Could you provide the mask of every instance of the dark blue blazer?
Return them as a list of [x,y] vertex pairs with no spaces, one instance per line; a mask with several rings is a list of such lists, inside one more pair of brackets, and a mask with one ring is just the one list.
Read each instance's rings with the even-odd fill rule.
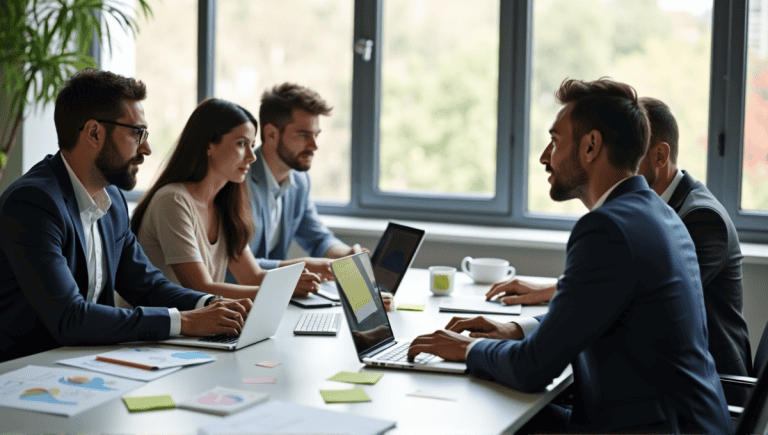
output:
[[[66,345],[85,344],[101,344],[140,340],[158,340],[168,338],[170,327],[170,317],[166,306],[190,311],[204,294],[183,288],[170,282],[147,259],[129,228],[128,210],[125,198],[118,188],[111,186],[105,188],[113,204],[98,223],[105,254],[107,274],[105,286],[97,303],[87,303],[88,275],[80,213],[72,184],[60,153],[45,158],[7,188],[0,198],[0,362]],[[113,289],[137,309],[131,310],[114,308]]]
[[666,432],[729,433],[733,430],[713,358],[708,351],[707,323],[699,271],[694,245],[679,217],[648,186],[643,176],[636,176],[620,183],[601,207],[583,216],[574,227],[567,246],[566,268],[547,314],[541,317],[539,327],[523,340],[484,340],[474,345],[468,356],[468,370],[525,391],[542,390],[569,365],[573,364],[576,399],[570,423],[572,430],[610,432],[666,428]]

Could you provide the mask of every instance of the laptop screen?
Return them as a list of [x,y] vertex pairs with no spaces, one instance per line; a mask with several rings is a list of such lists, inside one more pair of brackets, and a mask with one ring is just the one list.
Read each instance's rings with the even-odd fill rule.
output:
[[376,248],[371,260],[374,275],[380,289],[395,294],[408,268],[411,264],[422,242],[425,232],[422,230],[393,223],[389,223]]
[[384,342],[395,340],[392,330],[378,290],[371,263],[367,253],[361,253],[333,261],[331,265],[339,291],[342,304],[358,355]]

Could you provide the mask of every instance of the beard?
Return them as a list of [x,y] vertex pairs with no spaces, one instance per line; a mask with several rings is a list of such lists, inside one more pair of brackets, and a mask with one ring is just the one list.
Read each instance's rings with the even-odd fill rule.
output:
[[572,152],[569,165],[563,168],[559,175],[548,166],[547,169],[552,170],[553,178],[552,185],[550,191],[550,197],[555,201],[564,201],[585,196],[587,192],[588,174],[581,164],[578,157],[578,149],[574,146],[574,152]]
[[309,170],[311,166],[311,158],[309,162],[310,163],[302,164],[299,159],[302,155],[313,156],[313,151],[305,151],[298,154],[292,154],[290,150],[285,145],[281,136],[277,146],[277,155],[286,165],[292,169],[303,172]]
[[131,170],[131,164],[141,164],[144,156],[140,154],[133,158],[125,161],[121,157],[111,136],[107,135],[104,146],[96,158],[95,163],[96,168],[100,171],[108,183],[126,191],[132,190],[135,186],[137,182],[136,176],[138,168]]

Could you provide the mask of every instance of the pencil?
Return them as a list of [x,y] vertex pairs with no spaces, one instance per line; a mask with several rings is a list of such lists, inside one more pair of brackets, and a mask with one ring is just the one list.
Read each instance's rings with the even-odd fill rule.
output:
[[151,371],[159,368],[139,363],[127,361],[100,356],[96,356],[97,360],[110,363],[132,367]]

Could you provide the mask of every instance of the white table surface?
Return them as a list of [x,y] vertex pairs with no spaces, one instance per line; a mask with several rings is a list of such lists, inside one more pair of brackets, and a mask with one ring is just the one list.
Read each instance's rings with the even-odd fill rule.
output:
[[[357,358],[345,320],[336,336],[294,336],[292,332],[301,314],[309,310],[289,306],[274,337],[234,352],[208,350],[219,358],[215,362],[186,368],[146,384],[124,396],[139,396],[170,394],[177,403],[210,388],[221,386],[269,393],[271,398],[318,408],[396,421],[398,425],[387,434],[415,433],[446,433],[459,434],[512,433],[572,382],[570,367],[543,392],[531,394],[518,391],[497,383],[467,375],[440,374],[364,367]],[[0,408],[0,432],[49,433],[196,433],[200,426],[219,421],[222,417],[179,409],[133,413],[129,413],[121,400],[116,399],[70,418],[8,408]],[[397,340],[407,339],[445,327],[453,314],[438,312],[439,300],[450,296],[433,296],[428,289],[428,270],[412,269],[407,272],[394,303],[426,303],[425,312],[393,311],[389,315]],[[385,374],[377,384],[361,386],[371,398],[371,403],[325,404],[318,391],[322,389],[347,389],[355,385],[326,380],[340,371],[371,371]],[[125,346],[115,345],[94,347],[66,347],[10,361],[0,364],[0,373],[5,373],[31,364],[64,368],[57,360],[100,353]],[[490,286],[473,284],[467,276],[457,272],[455,295],[483,295]],[[241,384],[242,377],[277,377],[276,384]],[[451,401],[406,396],[417,390],[455,399]],[[547,306],[523,307],[524,317],[546,312]],[[262,368],[254,364],[263,360],[281,361],[281,365],[274,368]],[[342,312],[341,306],[317,310],[324,312]],[[525,277],[538,282],[555,282],[554,279]],[[508,322],[516,316],[489,316]]]

